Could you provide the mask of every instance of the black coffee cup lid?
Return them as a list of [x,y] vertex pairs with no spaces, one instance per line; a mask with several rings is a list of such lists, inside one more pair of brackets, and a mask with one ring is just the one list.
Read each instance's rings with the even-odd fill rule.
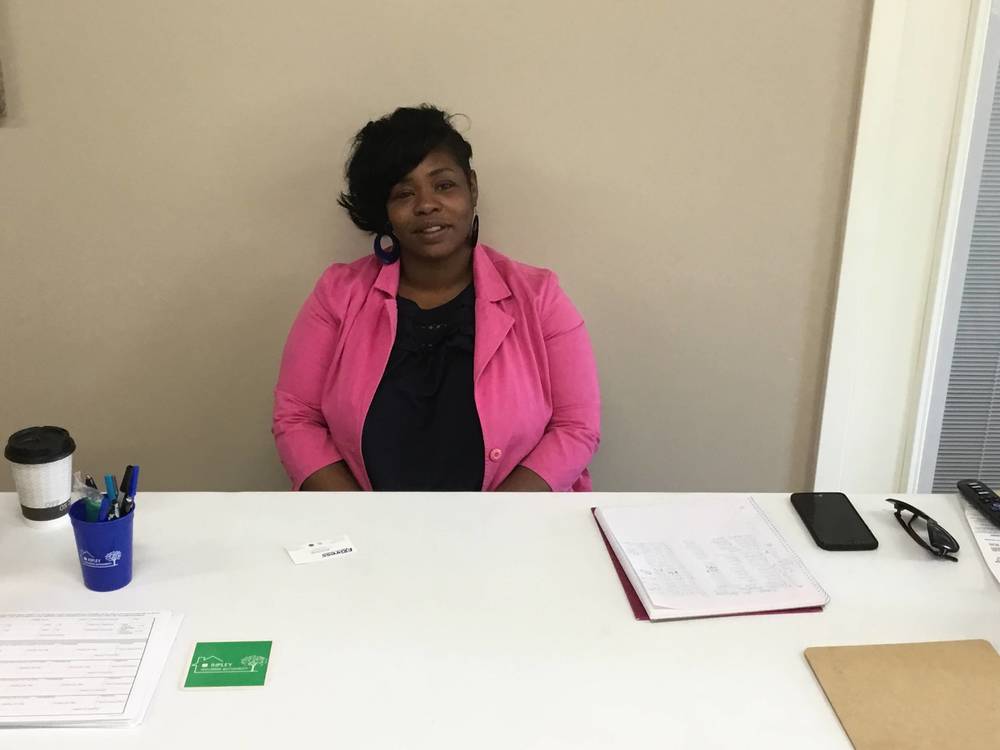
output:
[[53,426],[37,426],[19,430],[9,437],[4,454],[5,458],[13,463],[24,464],[39,464],[50,463],[64,458],[72,454],[76,447],[75,442],[66,429]]

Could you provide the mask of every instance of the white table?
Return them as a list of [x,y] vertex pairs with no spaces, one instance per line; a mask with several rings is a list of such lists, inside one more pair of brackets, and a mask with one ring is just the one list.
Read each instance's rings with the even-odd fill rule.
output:
[[[832,597],[825,612],[654,623],[635,621],[588,509],[594,504],[662,503],[670,495],[593,493],[589,495],[142,493],[137,510],[134,581],[123,590],[99,595],[83,588],[70,529],[42,533],[21,525],[13,493],[0,494],[0,600],[2,611],[171,609],[186,616],[144,724],[132,730],[1,730],[0,747],[97,749],[202,747],[259,748],[327,747],[358,748],[568,748],[679,747],[850,748],[848,741],[801,653],[807,646],[981,638],[1000,644],[1000,591],[975,547],[957,495],[906,497],[940,521],[962,544],[959,564],[938,560],[909,540],[880,496],[852,497],[881,543],[874,552],[825,552],[815,547],[784,494],[754,496]],[[274,640],[267,685],[261,689],[184,691],[180,688],[195,640]],[[282,545],[348,533],[358,550],[353,556],[313,565],[293,566]]]

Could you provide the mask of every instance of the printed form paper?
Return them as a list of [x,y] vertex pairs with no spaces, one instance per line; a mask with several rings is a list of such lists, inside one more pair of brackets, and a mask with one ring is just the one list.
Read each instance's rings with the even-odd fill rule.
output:
[[1000,528],[996,527],[977,510],[973,506],[966,505],[964,509],[966,517],[977,544],[990,571],[996,580],[1000,583]]
[[126,613],[104,612],[100,613],[22,613],[0,614],[0,725],[31,726],[109,726],[138,724],[144,716],[180,623],[180,617],[167,612],[144,612]]
[[651,617],[660,618],[823,606],[829,598],[751,498],[696,496],[672,499],[660,505],[599,508],[597,517]]

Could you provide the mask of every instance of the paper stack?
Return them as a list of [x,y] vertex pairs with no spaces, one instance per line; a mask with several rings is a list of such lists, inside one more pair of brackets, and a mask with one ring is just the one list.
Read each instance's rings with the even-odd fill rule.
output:
[[182,618],[167,611],[155,612],[31,613],[0,614],[0,726],[31,727],[77,726],[104,727],[132,726],[141,722],[146,712]]

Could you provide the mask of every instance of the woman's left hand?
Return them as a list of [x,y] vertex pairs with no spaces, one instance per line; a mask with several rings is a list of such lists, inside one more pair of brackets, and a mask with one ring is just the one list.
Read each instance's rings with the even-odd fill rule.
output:
[[496,489],[497,492],[523,492],[527,491],[546,492],[551,492],[550,486],[535,472],[523,466],[518,465]]

